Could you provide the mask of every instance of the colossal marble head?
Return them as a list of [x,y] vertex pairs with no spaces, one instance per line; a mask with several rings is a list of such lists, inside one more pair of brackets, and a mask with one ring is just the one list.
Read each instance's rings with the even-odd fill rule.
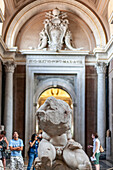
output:
[[40,128],[44,130],[49,136],[55,136],[60,135],[64,133],[68,130],[70,130],[71,126],[71,113],[72,111],[67,103],[62,100],[54,98],[55,97],[49,97],[41,107],[37,110],[37,114]]

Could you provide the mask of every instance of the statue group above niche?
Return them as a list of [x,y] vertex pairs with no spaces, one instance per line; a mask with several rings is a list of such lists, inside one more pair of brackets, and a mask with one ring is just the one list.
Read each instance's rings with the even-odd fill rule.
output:
[[45,19],[44,22],[44,28],[40,33],[40,42],[38,46],[39,51],[40,50],[43,49],[47,49],[53,51],[57,51],[62,50],[67,48],[67,49],[76,51],[82,49],[82,48],[77,49],[73,47],[72,48],[71,42],[72,38],[71,37],[71,33],[68,28],[68,26],[69,22],[67,18],[66,20],[67,14],[63,12],[62,12],[57,8],[56,8],[52,11],[50,11],[46,13],[46,17],[49,19]]

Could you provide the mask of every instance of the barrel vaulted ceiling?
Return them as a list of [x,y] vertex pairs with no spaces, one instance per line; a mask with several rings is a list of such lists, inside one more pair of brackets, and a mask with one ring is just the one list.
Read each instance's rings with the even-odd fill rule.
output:
[[[12,47],[16,46],[20,49],[24,48],[25,49],[26,49],[32,45],[32,46],[36,47],[38,44],[39,34],[40,32],[43,28],[43,22],[45,18],[45,13],[57,7],[58,8],[62,11],[66,12],[68,16],[69,22],[70,23],[69,28],[71,31],[73,35],[74,42],[72,43],[77,47],[84,46],[86,50],[90,50],[92,51],[95,47],[99,46],[104,47],[107,42],[109,38],[109,30],[107,14],[108,14],[108,4],[109,0],[55,0],[4,0],[5,4],[5,19],[3,27],[3,36],[4,40],[9,48]],[[81,34],[86,43],[85,45],[84,43],[85,42],[80,40]]]

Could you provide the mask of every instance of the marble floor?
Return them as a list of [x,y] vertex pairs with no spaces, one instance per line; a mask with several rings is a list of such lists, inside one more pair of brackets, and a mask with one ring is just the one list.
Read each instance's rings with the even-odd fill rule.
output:
[[[113,160],[100,160],[100,170],[113,170]],[[95,168],[93,164],[92,167],[93,165],[93,170],[95,170]]]
[[[113,160],[100,160],[100,170],[113,170]],[[7,165],[6,170],[10,170],[9,165],[9,161],[7,161]],[[25,161],[25,163],[24,170],[28,169],[27,168],[27,161]],[[93,164],[92,163],[93,170],[95,170],[95,168]]]

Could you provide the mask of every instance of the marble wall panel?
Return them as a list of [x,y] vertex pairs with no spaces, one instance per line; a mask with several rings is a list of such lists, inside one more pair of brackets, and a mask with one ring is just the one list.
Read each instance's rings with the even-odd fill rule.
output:
[[27,67],[20,65],[15,68],[14,79],[14,99],[13,103],[14,102],[13,106],[14,110],[13,125],[13,129],[19,133],[21,139],[22,138],[24,141],[25,133],[25,96],[26,80],[26,75],[25,70],[26,70],[25,68]]
[[87,145],[92,144],[92,141],[91,134],[97,131],[97,102],[97,77],[96,70],[94,66],[86,66],[86,85],[85,83],[86,87],[85,92],[86,92],[85,99],[85,126],[86,124],[85,128],[86,134],[85,138],[86,142],[86,153],[87,151],[88,155],[91,155],[92,153],[92,149],[89,149],[88,150]]

